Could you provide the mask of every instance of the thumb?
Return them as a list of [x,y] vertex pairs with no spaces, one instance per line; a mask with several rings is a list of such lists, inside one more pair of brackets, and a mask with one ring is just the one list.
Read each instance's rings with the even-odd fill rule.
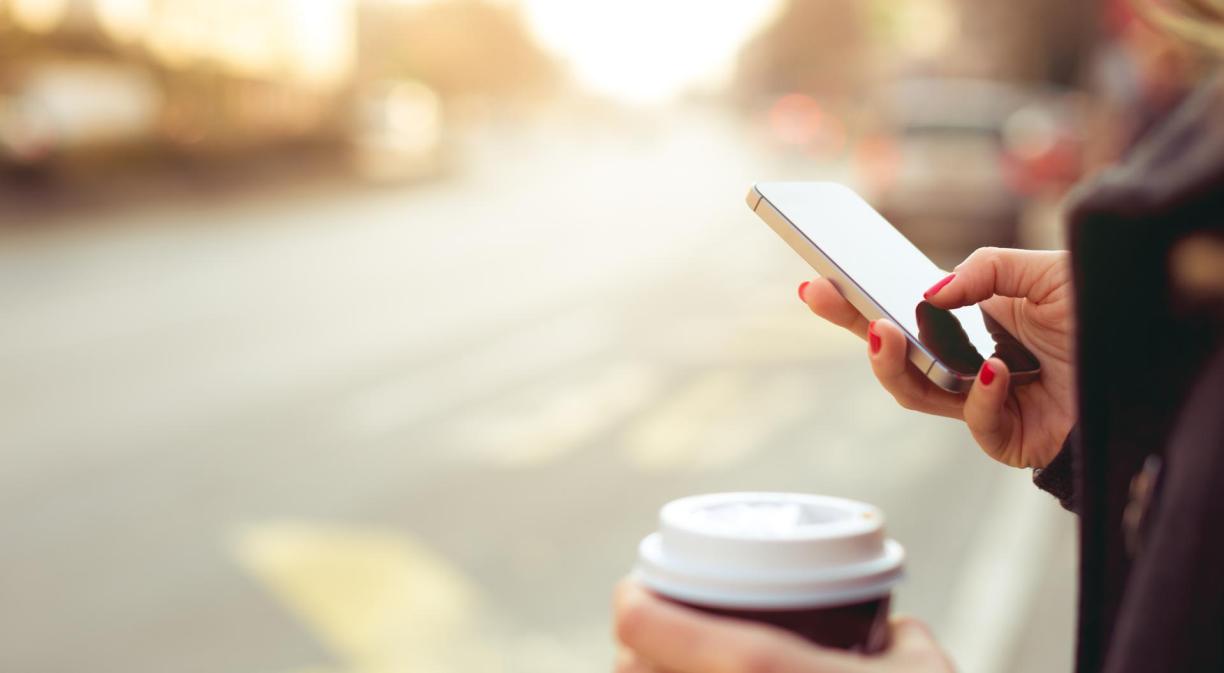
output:
[[954,273],[939,282],[923,295],[926,300],[941,308],[954,308],[976,304],[995,295],[1017,298],[1025,298],[1039,304],[1066,282],[1065,251],[1036,251],[1000,248],[980,248],[954,269]]
[[962,410],[966,424],[975,440],[989,456],[1005,464],[1023,468],[1023,455],[1017,455],[1013,448],[1011,439],[1014,431],[1014,421],[1004,408],[1009,394],[1010,373],[1005,363],[997,358],[991,358],[983,364],[967,396]]

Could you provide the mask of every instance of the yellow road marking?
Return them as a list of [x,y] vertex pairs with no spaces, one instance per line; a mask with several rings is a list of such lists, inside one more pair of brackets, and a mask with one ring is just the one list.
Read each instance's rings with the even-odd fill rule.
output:
[[313,667],[301,673],[452,673],[502,670],[492,647],[471,642],[478,631],[478,595],[472,584],[447,561],[422,544],[401,533],[302,523],[273,523],[248,526],[235,535],[232,551],[241,565],[256,578],[336,657],[337,667]]

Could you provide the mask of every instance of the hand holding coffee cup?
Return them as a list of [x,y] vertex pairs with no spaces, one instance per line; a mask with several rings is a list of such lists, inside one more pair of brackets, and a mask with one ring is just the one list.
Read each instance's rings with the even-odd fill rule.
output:
[[754,622],[717,616],[684,607],[659,597],[631,579],[625,579],[618,585],[614,600],[615,634],[621,646],[613,669],[614,673],[758,673],[762,671],[777,673],[954,673],[954,667],[924,624],[912,618],[894,617],[890,619],[890,646],[879,654],[867,655],[819,646],[788,631]]
[[902,577],[904,553],[900,544],[884,537],[882,512],[870,505],[834,497],[780,493],[726,493],[688,497],[666,504],[660,512],[660,529],[642,540],[633,578],[648,590],[670,602],[715,615],[737,618],[781,627],[819,645],[865,653],[877,653],[888,646],[888,616],[892,589]]

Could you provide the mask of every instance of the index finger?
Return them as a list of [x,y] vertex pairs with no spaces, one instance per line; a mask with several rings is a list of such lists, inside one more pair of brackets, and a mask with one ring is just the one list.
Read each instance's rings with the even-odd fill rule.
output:
[[936,305],[945,308],[955,308],[978,303],[996,295],[1015,298],[1025,298],[1040,304],[1052,298],[1066,295],[1068,282],[1067,252],[1059,251],[1042,251],[996,248],[979,248],[955,268],[954,272],[938,282],[924,294],[924,298]]
[[867,339],[868,322],[861,313],[842,296],[828,279],[817,277],[803,286],[800,295],[812,311],[829,322],[853,332],[861,338]]

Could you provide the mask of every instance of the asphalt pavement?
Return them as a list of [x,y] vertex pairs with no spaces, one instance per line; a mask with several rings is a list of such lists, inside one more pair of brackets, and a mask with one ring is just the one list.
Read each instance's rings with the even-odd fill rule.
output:
[[193,194],[136,191],[121,200],[0,212],[0,335],[0,534],[0,669],[7,671],[254,671],[580,673],[610,670],[609,595],[662,504],[675,496],[718,490],[799,490],[867,499],[887,511],[889,533],[908,548],[908,572],[896,608],[929,621],[965,671],[1070,671],[1074,520],[1015,472],[984,458],[958,423],[904,412],[872,380],[860,341],[811,317],[793,293],[810,272],[742,204],[754,180],[845,178],[841,163],[777,152],[737,119],[693,111],[654,118],[491,127],[469,137],[454,171],[424,185],[370,186],[330,177]]

